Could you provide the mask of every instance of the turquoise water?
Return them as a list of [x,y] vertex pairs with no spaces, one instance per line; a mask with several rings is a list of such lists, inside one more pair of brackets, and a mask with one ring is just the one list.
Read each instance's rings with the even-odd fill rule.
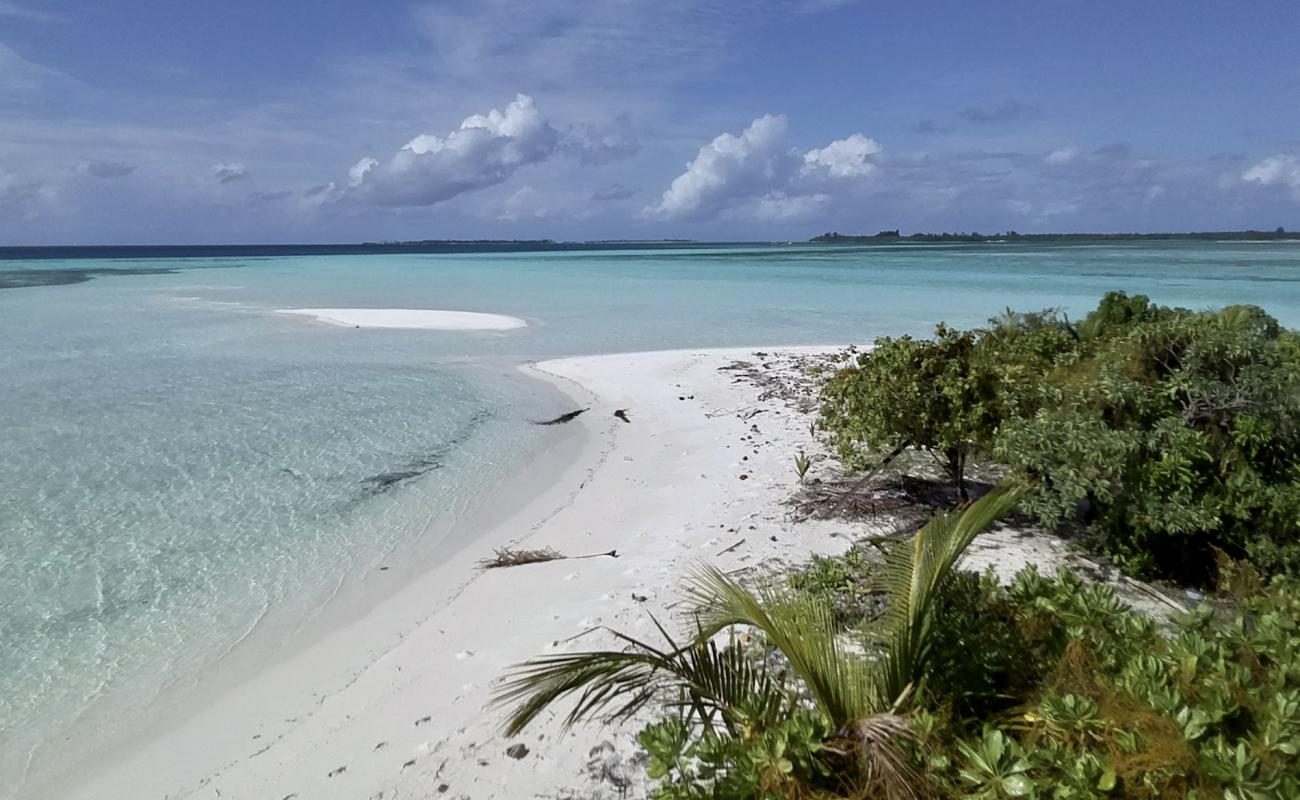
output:
[[[1081,315],[1109,288],[1147,293],[1160,302],[1197,308],[1234,303],[1259,303],[1289,326],[1300,326],[1300,243],[816,247],[798,246],[655,251],[297,256],[0,262],[0,278],[20,270],[172,269],[164,274],[97,275],[85,282],[0,290],[0,777],[8,786],[33,748],[76,722],[147,701],[162,685],[197,673],[254,628],[274,618],[309,619],[348,577],[446,534],[477,500],[556,434],[527,422],[568,409],[564,399],[516,374],[519,362],[548,356],[663,348],[863,341],[880,334],[927,333],[936,322],[976,325],[1009,305],[1021,309],[1056,307]],[[506,333],[354,330],[273,313],[292,307],[414,307],[496,312],[527,318],[531,327]]]

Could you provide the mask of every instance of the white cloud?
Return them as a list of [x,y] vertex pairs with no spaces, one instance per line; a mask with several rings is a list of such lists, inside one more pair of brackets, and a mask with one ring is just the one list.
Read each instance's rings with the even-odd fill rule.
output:
[[874,140],[866,137],[859,133],[855,133],[844,139],[834,141],[823,148],[810,150],[804,155],[805,171],[814,171],[823,168],[830,176],[839,178],[864,176],[874,171],[877,167],[867,159],[880,151],[882,147]]
[[787,127],[786,118],[769,114],[755,119],[739,137],[725,132],[700,149],[695,159],[687,165],[686,171],[675,179],[658,204],[649,210],[652,215],[672,219],[717,212],[730,199],[739,193],[752,194],[752,189],[788,179],[790,155],[784,148],[784,139]]
[[431,206],[465,193],[501,184],[525,167],[545,162],[557,156],[571,156],[585,164],[602,164],[634,154],[639,147],[627,118],[621,117],[608,127],[585,125],[559,129],[542,114],[532,97],[521,93],[503,109],[468,116],[457,129],[444,136],[422,133],[409,141],[386,163],[367,156],[350,168],[348,188],[342,195],[367,204],[383,206]]
[[251,177],[246,167],[242,163],[236,162],[230,163],[221,163],[215,164],[211,167],[210,172],[213,178],[221,184],[226,184],[247,179]]
[[1265,159],[1250,167],[1241,174],[1242,180],[1265,186],[1286,186],[1296,193],[1296,197],[1300,200],[1300,156],[1282,154]]
[[785,219],[806,214],[830,200],[822,185],[826,179],[840,180],[867,176],[877,169],[869,159],[881,150],[879,143],[858,133],[802,154],[786,144],[787,123],[783,116],[768,115],[757,118],[738,136],[725,132],[703,147],[681,175],[674,179],[657,204],[644,210],[646,216],[672,220],[712,218],[724,212],[735,214],[747,209],[759,219]]
[[445,136],[422,134],[412,139],[385,165],[372,158],[361,159],[350,171],[350,195],[367,203],[389,206],[430,206],[467,192],[502,183],[522,167],[547,160],[558,150],[560,134],[539,111],[531,97],[521,94],[504,109],[467,117],[458,128]]
[[1060,165],[1069,163],[1075,160],[1080,154],[1078,148],[1073,146],[1066,146],[1053,151],[1044,158],[1045,163],[1051,165]]
[[350,185],[355,186],[359,185],[365,180],[365,176],[372,170],[380,164],[375,158],[366,157],[357,162],[349,171],[349,177]]

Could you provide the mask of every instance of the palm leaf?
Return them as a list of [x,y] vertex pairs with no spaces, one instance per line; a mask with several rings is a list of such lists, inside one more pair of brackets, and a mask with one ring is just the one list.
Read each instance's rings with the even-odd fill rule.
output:
[[576,702],[563,721],[566,727],[604,713],[615,720],[627,720],[654,698],[681,707],[687,717],[697,719],[707,728],[719,721],[730,729],[751,720],[770,722],[784,714],[786,693],[782,684],[768,673],[766,665],[756,664],[736,648],[721,648],[703,636],[681,647],[656,623],[669,646],[663,650],[618,632],[611,632],[629,646],[625,649],[542,656],[515,666],[494,694],[492,705],[517,704],[504,725],[507,735],[517,735],[547,707],[568,696],[577,695]]
[[883,630],[884,656],[879,663],[877,673],[877,692],[892,706],[901,704],[924,676],[931,639],[930,635],[936,601],[951,577],[957,563],[976,536],[1009,511],[1023,495],[1024,487],[1003,483],[963,511],[936,515],[910,541],[897,544],[888,554],[884,573],[884,585],[888,600],[887,610],[878,623]]
[[761,630],[768,642],[780,651],[821,708],[835,725],[842,726],[868,715],[878,706],[870,664],[866,659],[844,649],[828,605],[813,598],[794,597],[771,590],[750,591],[713,567],[699,567],[687,580],[686,593],[693,603],[701,635],[708,637],[731,625],[747,625]]

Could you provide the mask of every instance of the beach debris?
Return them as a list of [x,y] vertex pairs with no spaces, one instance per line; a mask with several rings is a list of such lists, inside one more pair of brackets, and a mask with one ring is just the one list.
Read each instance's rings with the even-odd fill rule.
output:
[[624,759],[617,751],[614,745],[608,741],[603,741],[589,751],[589,759],[586,769],[589,779],[596,782],[609,784],[623,797],[632,787],[636,776],[642,773],[644,764],[648,757],[643,753],[637,753],[630,759]]
[[533,550],[508,548],[495,549],[493,558],[480,559],[479,565],[481,569],[488,569],[509,567],[560,560],[570,560],[609,557],[618,558],[617,550],[574,556],[566,556],[549,547]]
[[749,477],[748,474],[743,474],[739,475],[739,480],[748,480]]
[[506,749],[506,755],[514,759],[518,760],[522,759],[528,755],[529,751],[528,747],[522,743],[518,743]]
[[402,764],[401,771],[404,771],[406,768],[414,766],[416,763],[416,759],[410,759]]
[[327,777],[331,778],[335,777],[344,773],[347,769],[346,765],[337,768],[331,771],[327,775]]
[[563,414],[550,420],[542,421],[536,421],[532,424],[539,425],[553,425],[566,423],[571,421],[589,409],[583,408]]
[[381,741],[374,747],[372,752],[380,750],[384,748],[388,745],[388,741]]
[[630,595],[634,602],[642,603],[646,602],[649,598],[645,595],[641,595],[634,592]]
[[630,419],[627,414],[627,409],[619,409],[614,411],[614,416],[619,419],[626,423],[630,423]]
[[742,538],[730,546],[719,552],[715,555],[720,556],[726,554],[735,550],[746,542],[746,538]]
[[480,560],[479,565],[482,569],[487,569],[509,567],[560,560],[566,557],[550,547],[539,549],[516,549],[507,547],[495,550],[492,558]]
[[416,728],[424,724],[431,722],[431,716],[425,716],[416,720],[414,724]]

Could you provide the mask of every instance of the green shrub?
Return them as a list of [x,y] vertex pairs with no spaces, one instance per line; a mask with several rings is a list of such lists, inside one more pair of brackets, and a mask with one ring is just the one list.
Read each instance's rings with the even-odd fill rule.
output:
[[1096,544],[1130,572],[1203,583],[1211,579],[1213,548],[1253,561],[1268,574],[1300,571],[1300,336],[1285,330],[1259,308],[1239,305],[1202,313],[1153,305],[1144,297],[1112,292],[1077,325],[1052,311],[1020,315],[1010,310],[979,331],[956,331],[941,325],[932,340],[884,339],[825,384],[820,425],[848,469],[860,469],[909,447],[935,456],[955,483],[962,488],[972,454],[986,453],[1036,486],[1023,507],[1051,526],[1074,520],[1091,526]]
[[[915,740],[898,766],[916,796],[951,798],[1284,798],[1300,794],[1300,581],[1279,578],[1262,585],[1247,566],[1240,604],[1218,609],[1205,606],[1164,628],[1121,603],[1110,586],[1087,583],[1066,570],[1050,578],[1026,568],[1006,587],[971,573],[955,574],[934,617],[925,680],[906,713]],[[641,735],[660,798],[852,798],[861,775],[845,755],[838,731],[820,711],[801,707],[777,725],[747,734],[690,730],[674,715],[648,726]],[[857,571],[846,567],[824,584],[799,580],[799,592],[858,579]],[[811,574],[831,577],[825,558]]]
[[848,468],[861,469],[883,454],[911,447],[934,456],[965,498],[965,472],[970,455],[990,439],[998,421],[993,409],[991,379],[975,356],[976,334],[939,326],[933,340],[919,340],[909,337],[876,339],[875,348],[858,356],[855,364],[839,371],[824,387],[820,424]]
[[1078,518],[1094,524],[1101,546],[1130,571],[1204,582],[1211,577],[1211,548],[1221,548],[1236,558],[1249,557],[1268,572],[1288,572],[1300,565],[1300,366],[1294,337],[1256,307],[1235,307],[1200,313],[1150,306],[1144,299],[1109,294],[1097,311],[1081,323],[1078,349],[1045,378],[1052,398],[1032,415],[1008,417],[1001,425],[994,450],[999,460],[1038,482],[1039,490],[1026,499],[1025,508],[1049,523]]

